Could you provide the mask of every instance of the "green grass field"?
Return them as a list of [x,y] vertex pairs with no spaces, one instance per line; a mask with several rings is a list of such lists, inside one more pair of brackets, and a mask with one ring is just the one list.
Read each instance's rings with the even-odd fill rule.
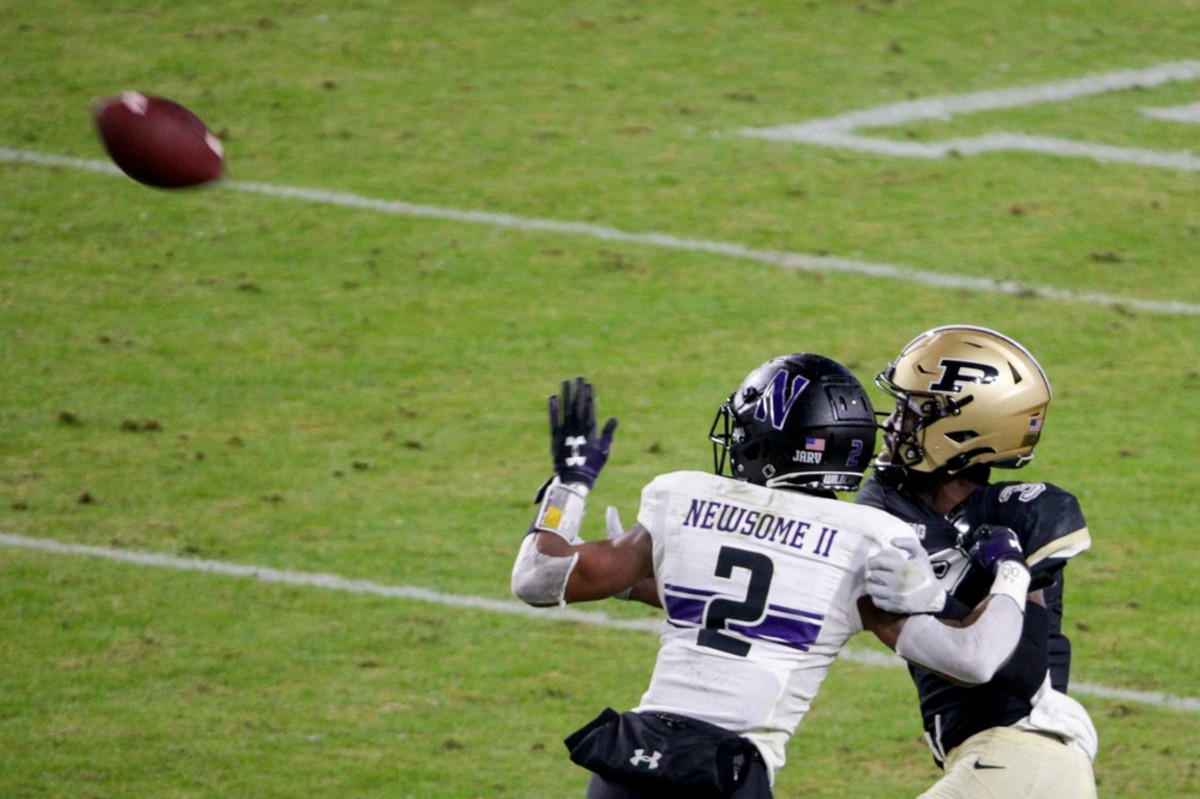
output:
[[[717,406],[749,370],[773,355],[808,349],[840,359],[867,381],[917,332],[953,321],[997,327],[1037,353],[1056,391],[1037,461],[1022,476],[1064,485],[1081,497],[1095,545],[1069,569],[1066,626],[1075,644],[1074,678],[1102,736],[1096,770],[1102,797],[1200,796],[1200,561],[1194,550],[1200,384],[1199,170],[1013,150],[928,159],[735,135],[909,101],[1028,87],[1197,58],[1195,2],[914,3],[907,0],[665,4],[526,0],[309,2],[0,2],[0,534],[0,795],[7,797],[581,797],[587,774],[569,764],[560,740],[602,708],[635,705],[648,679],[657,640],[650,633],[425,601],[135,563],[137,553],[314,574],[507,602],[510,564],[549,465],[544,403],[563,378],[585,373],[597,386],[601,413],[622,421],[584,533],[597,538],[605,502],[633,517],[642,485],[661,471],[711,466],[707,430]],[[936,780],[907,674],[860,660],[839,663],[791,744],[776,796],[911,797]],[[937,142],[1001,132],[1168,153],[1200,152],[1200,124],[1149,117],[1142,109],[1193,106],[1200,80],[1177,81],[856,132],[890,141]],[[221,134],[228,156],[226,181],[199,191],[162,192],[92,168],[106,159],[88,118],[93,102],[131,87],[188,105]],[[592,609],[620,619],[652,619],[651,611],[612,602]],[[102,548],[127,560],[53,550],[46,542]],[[1024,288],[994,293],[968,281],[1010,281]],[[781,267],[779,252],[811,257],[806,268]],[[892,278],[867,274],[870,264],[900,268]],[[968,282],[934,287],[914,273]]]

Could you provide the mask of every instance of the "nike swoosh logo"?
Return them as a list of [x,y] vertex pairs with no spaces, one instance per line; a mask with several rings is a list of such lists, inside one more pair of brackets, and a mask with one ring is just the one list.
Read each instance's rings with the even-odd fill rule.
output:
[[978,770],[987,769],[1004,769],[1007,767],[1000,765],[994,765],[986,764],[982,763],[980,759],[977,759],[973,765],[973,768]]

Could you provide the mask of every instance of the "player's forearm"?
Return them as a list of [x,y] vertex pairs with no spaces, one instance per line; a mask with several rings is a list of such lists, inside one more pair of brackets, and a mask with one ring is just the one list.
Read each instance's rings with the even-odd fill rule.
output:
[[540,607],[566,604],[567,584],[580,556],[573,546],[553,534],[535,532],[527,535],[523,540],[513,567],[511,578],[511,589],[516,597],[531,605]]
[[531,605],[548,606],[608,598],[632,587],[639,592],[638,600],[647,601],[641,594],[647,591],[654,593],[651,562],[649,539],[640,527],[615,542],[610,540],[569,544],[558,535],[546,532],[535,532],[525,537],[513,569],[512,588],[516,596]]
[[656,584],[653,578],[645,578],[634,585],[630,590],[629,596],[627,598],[632,601],[636,601],[648,605],[661,608],[662,603],[658,593]]
[[929,615],[913,616],[906,622],[897,640],[896,651],[907,660],[929,670],[937,672],[963,684],[974,685],[988,682],[1011,657],[1019,638],[1023,615],[1013,602],[1005,597],[992,602],[974,624],[966,627],[953,627]]
[[1009,661],[1018,644],[1024,619],[1024,604],[1029,581],[1028,569],[1011,562],[1002,565],[994,581],[991,593],[983,606],[961,627],[951,625],[927,615],[910,617],[905,621],[896,643],[896,652],[911,662],[965,684],[980,684],[990,681],[997,671]]

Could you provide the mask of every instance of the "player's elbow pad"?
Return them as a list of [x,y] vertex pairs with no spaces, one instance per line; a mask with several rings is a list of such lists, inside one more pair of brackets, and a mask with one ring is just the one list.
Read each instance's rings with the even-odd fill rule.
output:
[[994,596],[982,615],[968,627],[951,627],[926,614],[908,618],[897,641],[896,652],[907,660],[966,685],[975,685],[989,682],[1011,657],[1018,643],[1023,623],[1023,612],[1009,596]]
[[511,579],[511,588],[514,595],[528,604],[539,607],[565,604],[564,596],[568,579],[579,557],[577,552],[568,557],[547,555],[538,550],[535,533],[525,536],[514,564]]

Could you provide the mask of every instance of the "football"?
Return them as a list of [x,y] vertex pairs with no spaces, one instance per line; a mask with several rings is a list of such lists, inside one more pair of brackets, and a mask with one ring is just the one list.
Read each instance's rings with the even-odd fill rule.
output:
[[128,176],[146,185],[169,189],[197,186],[220,178],[223,171],[224,152],[220,141],[197,115],[180,104],[164,98],[127,91],[118,96],[101,101],[93,108],[93,116],[99,136],[112,160]]

